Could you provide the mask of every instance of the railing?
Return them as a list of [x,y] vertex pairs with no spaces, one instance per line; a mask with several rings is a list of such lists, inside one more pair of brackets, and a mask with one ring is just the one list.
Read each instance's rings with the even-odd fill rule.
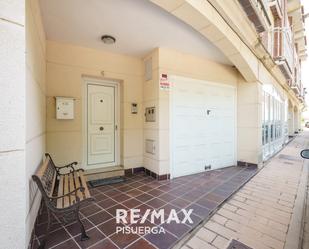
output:
[[255,28],[259,34],[260,33],[266,31],[271,24],[269,14],[267,10],[268,8],[268,4],[267,0],[238,0],[243,9],[250,21],[254,24]]
[[259,12],[262,13],[262,18],[263,16],[264,20],[266,20],[268,25],[271,25],[271,23],[268,12],[267,13],[268,4],[268,0],[250,0],[253,1],[257,9],[261,11]]
[[294,76],[294,81],[295,83],[299,88],[300,91],[302,88],[301,73],[301,69],[298,57],[296,50],[296,49],[295,47],[294,54],[295,55],[294,60],[295,69]]
[[270,6],[274,15],[279,17],[280,19],[283,15],[283,4],[282,0],[268,0]]
[[294,46],[292,34],[291,29],[288,27],[283,28],[277,27],[273,29],[273,39],[274,41],[273,56],[275,60],[281,62],[286,61],[287,64],[292,75],[293,72],[294,64]]
[[296,91],[294,92],[300,96],[302,96],[303,89],[301,77],[301,68],[299,59],[296,48],[294,45],[294,67],[293,78],[292,89]]
[[264,47],[271,56],[273,57],[274,53],[273,51],[274,47],[274,37],[273,32],[267,31],[263,31],[265,32],[260,33],[260,39]]

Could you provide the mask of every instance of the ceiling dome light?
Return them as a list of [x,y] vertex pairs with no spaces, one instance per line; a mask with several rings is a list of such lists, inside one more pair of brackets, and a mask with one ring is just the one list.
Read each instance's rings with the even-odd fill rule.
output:
[[113,36],[107,35],[104,35],[101,37],[101,41],[102,39],[103,43],[108,44],[112,44],[116,42],[116,40]]

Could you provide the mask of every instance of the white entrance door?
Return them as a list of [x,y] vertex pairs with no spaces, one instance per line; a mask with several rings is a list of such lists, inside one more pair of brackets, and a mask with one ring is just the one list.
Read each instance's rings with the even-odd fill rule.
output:
[[210,83],[203,81],[179,77],[174,76],[170,78],[173,85],[171,102],[172,110],[172,150],[173,177],[181,176],[195,173],[202,172],[206,169],[215,169],[235,165],[236,161],[235,128],[236,130],[235,119],[235,88],[219,84]]
[[115,101],[116,91],[115,86],[109,86],[92,84],[88,84],[87,87],[87,165],[93,168],[112,166],[116,165],[116,159],[115,146],[116,142]]

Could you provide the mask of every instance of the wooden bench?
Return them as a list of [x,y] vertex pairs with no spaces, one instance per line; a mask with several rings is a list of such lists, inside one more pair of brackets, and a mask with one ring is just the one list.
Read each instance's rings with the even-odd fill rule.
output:
[[32,175],[32,178],[36,183],[42,195],[43,200],[47,208],[48,216],[48,225],[45,237],[39,248],[44,248],[49,233],[51,222],[51,212],[62,215],[65,223],[71,222],[75,220],[79,223],[81,231],[81,241],[89,239],[85,231],[83,224],[80,219],[79,214],[80,205],[89,201],[94,201],[89,192],[84,175],[84,169],[75,169],[74,166],[78,164],[75,162],[69,164],[61,167],[55,165],[50,155],[46,153],[46,159],[39,168],[35,175]]

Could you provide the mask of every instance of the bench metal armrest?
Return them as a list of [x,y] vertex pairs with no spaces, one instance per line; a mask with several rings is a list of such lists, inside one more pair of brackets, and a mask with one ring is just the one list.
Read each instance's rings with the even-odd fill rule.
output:
[[62,169],[68,168],[70,169],[70,173],[74,172],[77,170],[73,167],[78,164],[77,162],[73,162],[64,166],[55,166],[55,168],[58,174],[61,175],[63,174],[60,172]]
[[49,153],[45,153],[45,155],[47,158],[48,156],[51,161],[54,167],[57,172],[58,175],[61,175],[60,170],[66,168],[70,168],[70,172],[74,172],[75,170],[76,169],[72,166],[74,166],[78,164],[77,162],[73,162],[64,166],[57,166],[52,159],[50,154]]
[[55,167],[59,168],[72,167],[74,167],[72,166],[79,164],[77,162],[73,162],[64,166],[57,166]]

